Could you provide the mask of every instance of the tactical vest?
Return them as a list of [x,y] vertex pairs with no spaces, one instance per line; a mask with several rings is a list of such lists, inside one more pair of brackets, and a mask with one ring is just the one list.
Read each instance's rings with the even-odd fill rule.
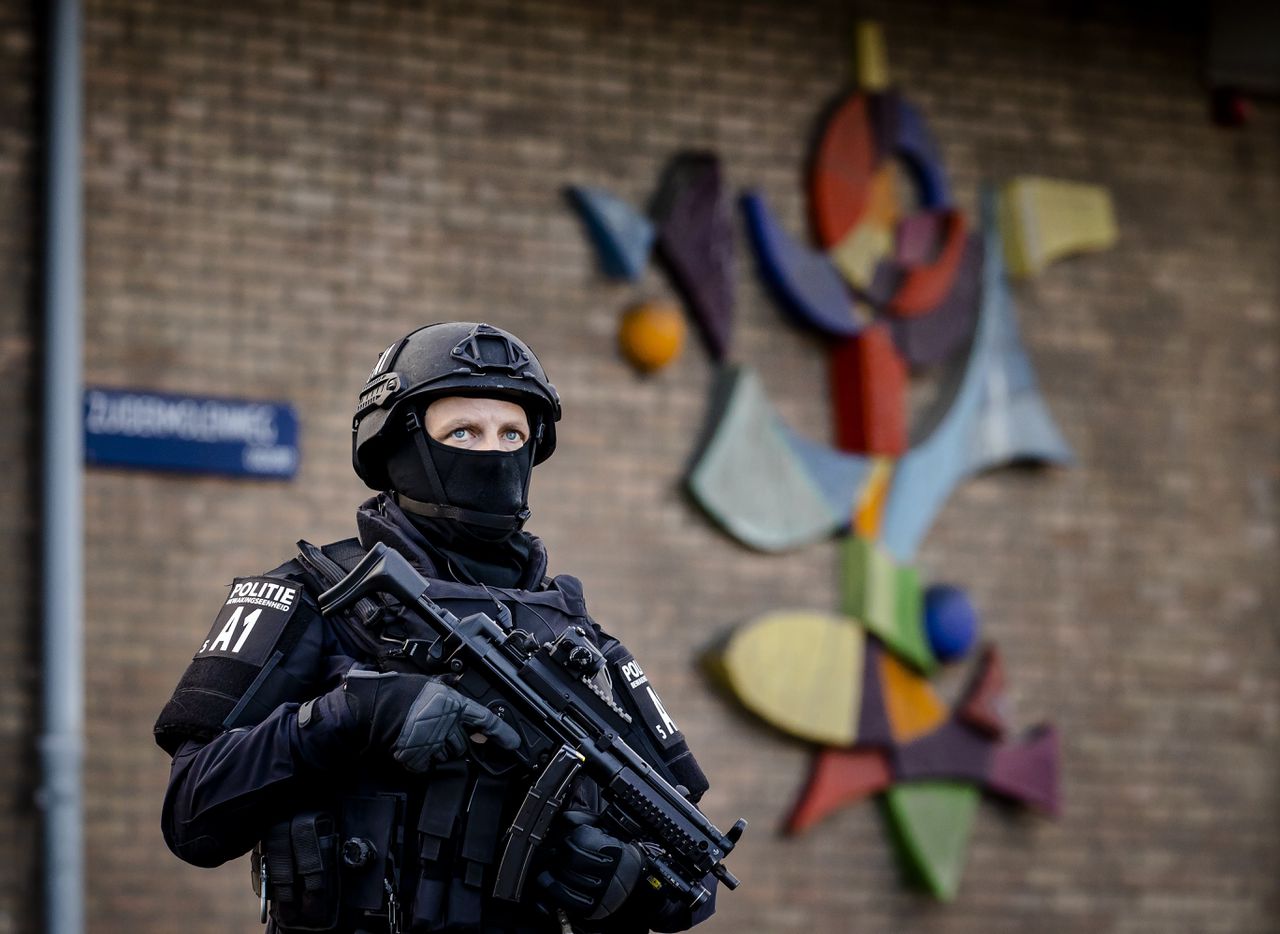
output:
[[[274,894],[274,930],[389,931],[483,931],[495,934],[541,934],[561,928],[533,904],[530,890],[518,906],[488,898],[502,837],[529,784],[529,774],[492,775],[471,756],[437,766],[425,775],[412,775],[392,765],[361,767],[350,784],[335,790],[331,812],[303,812],[275,827],[261,846],[254,867],[256,890],[264,883]],[[564,574],[548,580],[538,591],[515,590],[429,578],[431,599],[460,618],[482,611],[506,627],[524,629],[542,642],[554,640],[567,626],[581,626],[607,656],[617,701],[632,709],[637,724],[653,724],[628,740],[674,784],[684,785],[695,799],[705,790],[706,780],[651,688],[633,695],[627,689],[639,667],[620,642],[603,636],[588,615],[579,580]],[[385,669],[412,670],[396,657],[399,628],[386,609],[367,599],[332,624],[345,627],[350,640],[366,648],[364,660]],[[315,594],[330,586],[362,557],[365,550],[353,539],[316,549],[303,542],[298,562]],[[576,794],[575,807],[600,810],[594,786],[584,779]],[[323,896],[336,885],[341,893],[337,900]],[[253,706],[265,707],[272,699],[264,698]]]

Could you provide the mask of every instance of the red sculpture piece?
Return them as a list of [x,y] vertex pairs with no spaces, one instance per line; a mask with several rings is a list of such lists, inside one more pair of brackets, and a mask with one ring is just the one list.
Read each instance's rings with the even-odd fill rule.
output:
[[877,323],[866,328],[858,335],[835,346],[831,354],[831,372],[837,446],[847,452],[884,456],[900,456],[907,448],[907,425],[906,394],[908,375],[905,363],[895,348],[891,333],[885,324]]

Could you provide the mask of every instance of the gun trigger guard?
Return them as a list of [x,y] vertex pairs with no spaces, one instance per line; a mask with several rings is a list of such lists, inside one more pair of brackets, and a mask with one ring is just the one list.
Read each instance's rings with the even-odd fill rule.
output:
[[469,740],[469,747],[473,760],[488,774],[495,777],[507,776],[522,767],[522,761],[511,753],[501,749],[494,743],[477,743]]

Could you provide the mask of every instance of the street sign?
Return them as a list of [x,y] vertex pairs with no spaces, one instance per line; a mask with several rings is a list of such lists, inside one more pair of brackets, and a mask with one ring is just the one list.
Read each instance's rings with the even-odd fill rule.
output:
[[295,476],[298,464],[298,422],[292,405],[276,402],[177,395],[143,390],[87,388],[84,399],[86,460],[87,464],[168,471],[286,479]]

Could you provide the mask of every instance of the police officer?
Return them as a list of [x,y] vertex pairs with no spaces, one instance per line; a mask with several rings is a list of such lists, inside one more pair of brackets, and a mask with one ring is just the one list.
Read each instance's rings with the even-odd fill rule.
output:
[[434,600],[461,617],[478,611],[549,641],[571,624],[585,628],[610,662],[601,685],[651,733],[642,742],[655,768],[696,802],[708,784],[679,732],[631,654],[591,620],[575,577],[546,577],[547,557],[540,539],[524,531],[531,469],[554,453],[561,400],[531,350],[513,334],[485,324],[451,322],[419,328],[382,352],[361,393],[353,422],[353,464],[358,475],[377,492],[357,510],[358,537],[319,548],[300,541],[300,555],[262,576],[239,579],[154,728],[157,741],[174,758],[161,821],[165,839],[174,854],[196,866],[215,866],[253,850],[253,876],[272,930],[491,932],[497,934],[575,931],[630,932],[686,930],[712,913],[714,897],[694,912],[644,883],[640,847],[609,832],[596,788],[585,779],[542,848],[521,902],[501,902],[490,895],[500,840],[530,778],[492,767],[489,756],[520,743],[508,724],[451,686],[448,672],[423,672],[395,664],[398,615],[394,606],[367,599],[350,611],[325,617],[315,601],[378,541],[399,551],[430,581]]

